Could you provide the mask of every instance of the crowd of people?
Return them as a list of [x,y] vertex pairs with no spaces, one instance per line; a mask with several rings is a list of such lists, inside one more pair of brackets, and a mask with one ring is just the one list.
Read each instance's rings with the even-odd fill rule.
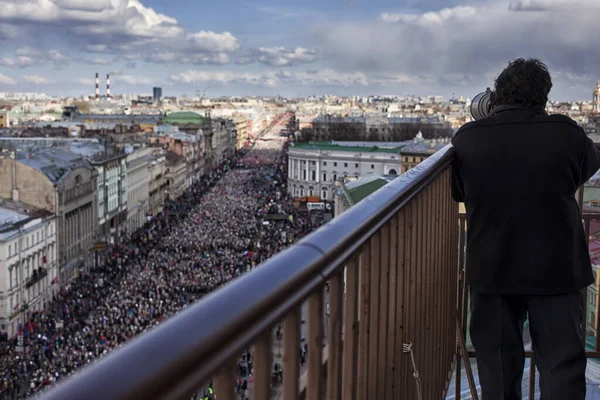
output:
[[[22,329],[25,351],[17,351],[17,339],[5,342],[0,350],[0,365],[2,376],[0,399],[20,399],[36,394],[71,374],[79,368],[100,358],[179,311],[199,298],[259,264],[317,227],[323,220],[308,217],[307,212],[295,209],[286,197],[287,160],[281,139],[267,136],[256,140],[253,148],[222,164],[211,177],[204,177],[178,199],[166,205],[164,212],[122,242],[107,249],[103,263],[64,286],[44,312],[32,313]],[[237,385],[243,399],[247,393],[247,378],[252,372],[249,352],[241,358],[239,368],[243,372]],[[265,221],[265,216],[272,213],[287,214],[287,219]]]

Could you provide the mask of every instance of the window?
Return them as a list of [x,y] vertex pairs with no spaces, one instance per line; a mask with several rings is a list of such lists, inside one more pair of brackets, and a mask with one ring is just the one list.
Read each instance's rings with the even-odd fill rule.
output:
[[30,247],[29,246],[29,237],[26,237],[26,248]]
[[323,183],[324,182],[328,181],[327,180],[327,173],[323,173],[322,176]]
[[344,163],[344,167],[348,168],[346,167],[348,167],[348,163]]
[[325,161],[323,161],[323,166],[327,166],[327,162]]
[[337,165],[337,162],[334,162],[334,167],[338,166]]
[[327,190],[325,189],[323,190],[322,191],[322,199],[326,200],[327,198]]
[[303,180],[306,180],[307,178],[306,170],[303,170],[302,172]]
[[336,181],[337,179],[337,174],[333,174],[333,181]]
[[12,255],[12,244],[9,244],[8,249],[8,257],[10,258]]
[[312,170],[314,171],[311,171],[311,179],[312,181],[316,181],[316,171]]
[[374,169],[375,165],[373,164],[371,164],[371,169]]
[[355,168],[359,168],[359,164],[357,163],[355,163]]
[[311,165],[316,165],[316,162],[315,161],[311,161]]

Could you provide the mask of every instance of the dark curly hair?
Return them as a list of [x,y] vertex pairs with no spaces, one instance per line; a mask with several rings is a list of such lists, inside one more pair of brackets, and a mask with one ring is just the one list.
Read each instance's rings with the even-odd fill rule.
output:
[[495,89],[496,95],[495,104],[502,105],[545,106],[548,100],[548,95],[552,87],[551,77],[545,64],[536,59],[526,59],[520,58],[510,62],[509,64],[495,80]]

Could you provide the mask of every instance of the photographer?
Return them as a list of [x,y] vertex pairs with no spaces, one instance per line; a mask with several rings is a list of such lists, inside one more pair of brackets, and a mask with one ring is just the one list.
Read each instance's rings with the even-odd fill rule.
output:
[[467,124],[460,128],[453,138],[455,153],[452,175],[453,200],[465,203],[467,218],[467,281],[470,286],[471,304],[470,335],[476,351],[482,396],[486,400],[505,400],[520,399],[524,366],[523,332],[524,322],[528,316],[536,364],[540,372],[541,399],[584,400],[586,391],[586,358],[582,332],[585,319],[583,312],[583,289],[594,282],[586,237],[575,197],[576,192],[600,167],[600,154],[582,129],[571,119],[562,115],[547,115],[545,108],[552,83],[547,67],[538,60],[516,59],[496,79],[489,116]]

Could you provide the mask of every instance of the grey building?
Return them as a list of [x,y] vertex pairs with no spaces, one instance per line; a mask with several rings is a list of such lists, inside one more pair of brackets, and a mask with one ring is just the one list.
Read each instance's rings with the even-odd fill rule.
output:
[[53,148],[34,148],[26,152],[5,152],[0,154],[0,197],[22,202],[39,209],[47,210],[55,215],[58,235],[57,239],[58,247],[59,282],[64,284],[93,264],[93,255],[90,251],[93,247],[98,228],[97,191],[97,172],[87,159],[65,149]]

